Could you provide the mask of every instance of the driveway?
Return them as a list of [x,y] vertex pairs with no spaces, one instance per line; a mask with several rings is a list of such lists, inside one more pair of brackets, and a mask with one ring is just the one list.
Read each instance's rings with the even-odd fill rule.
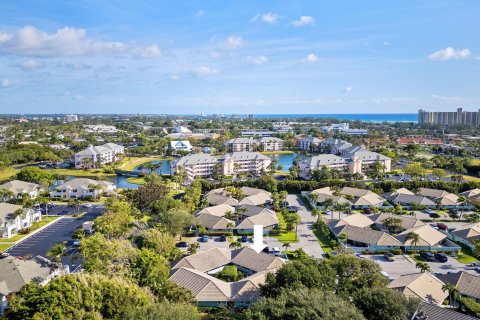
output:
[[[317,239],[313,232],[312,227],[315,222],[316,222],[316,218],[311,215],[310,211],[304,204],[300,195],[290,194],[287,197],[287,201],[290,206],[294,206],[299,208],[298,213],[302,221],[298,225],[297,230],[297,234],[299,242],[295,243],[291,243],[289,250],[295,250],[301,248],[311,257],[319,259],[323,257],[324,252],[317,240]],[[281,243],[277,246],[281,247]]]
[[363,255],[368,259],[374,261],[379,264],[382,270],[387,273],[390,279],[396,279],[402,275],[414,273],[418,273],[419,269],[416,268],[414,263],[410,262],[405,256],[401,255],[395,255],[395,261],[390,262],[385,259],[383,255]]

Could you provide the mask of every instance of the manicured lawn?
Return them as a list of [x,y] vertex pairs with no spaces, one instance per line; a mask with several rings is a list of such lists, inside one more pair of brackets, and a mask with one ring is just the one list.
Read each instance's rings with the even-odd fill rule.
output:
[[124,159],[123,158],[122,162],[118,168],[121,170],[128,171],[133,171],[135,167],[139,166],[139,165],[143,164],[157,160],[168,160],[168,158],[150,157],[128,157]]
[[5,250],[12,246],[14,244],[6,244],[0,243],[0,252]]
[[260,153],[266,155],[283,154],[292,154],[295,152],[293,151],[288,150],[285,150],[281,151],[264,151]]
[[108,176],[116,176],[116,174],[114,173],[106,173],[101,169],[91,169],[87,170],[79,169],[52,169],[47,171],[51,172],[49,173],[67,176],[86,177]]
[[458,256],[457,260],[460,262],[465,264],[469,264],[475,262],[479,262],[479,260],[472,255],[472,251],[468,247],[461,245],[462,249]]
[[130,177],[125,180],[128,182],[134,184],[142,185],[145,184],[145,179],[142,177]]
[[[42,220],[39,222],[35,222],[30,228],[30,232],[29,234],[38,229],[55,220],[59,219],[59,217],[52,217],[54,216],[44,217],[42,215]],[[19,234],[7,239],[0,239],[1,244],[2,243],[13,243],[19,240],[28,235],[28,234]]]
[[15,175],[15,174],[19,172],[19,170],[14,168],[10,166],[11,167],[7,167],[0,169],[0,181],[8,179]]
[[288,243],[294,242],[298,242],[297,236],[295,230],[291,231],[286,231],[285,225],[285,221],[283,216],[281,213],[277,212],[277,216],[279,220],[280,228],[282,230],[282,234],[278,236],[271,236],[273,237],[277,237],[279,241],[284,242],[290,242]]
[[480,178],[478,177],[471,176],[467,175],[465,175],[464,174],[463,179],[467,181],[472,181],[476,182],[480,181]]
[[325,253],[331,252],[333,248],[331,247],[330,242],[333,239],[329,236],[325,235],[314,225],[313,227],[313,231],[320,245],[324,252]]

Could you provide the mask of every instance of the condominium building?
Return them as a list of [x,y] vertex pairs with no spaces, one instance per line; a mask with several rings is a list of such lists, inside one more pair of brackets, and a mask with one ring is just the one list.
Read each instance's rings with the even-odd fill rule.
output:
[[102,125],[84,125],[85,132],[90,133],[110,134],[114,134],[119,132],[122,130],[117,129],[115,126],[111,125],[106,125],[100,124]]
[[471,112],[467,111],[463,111],[462,108],[457,108],[457,111],[453,112],[433,112],[427,111],[420,109],[418,112],[418,124],[446,125],[451,126],[459,125],[472,126],[476,126],[476,127],[480,125],[480,110]]
[[9,238],[16,234],[21,230],[29,227],[35,222],[41,220],[41,212],[30,208],[23,208],[23,206],[6,203],[0,203],[0,238]]
[[86,198],[96,198],[103,194],[107,194],[111,195],[115,194],[116,185],[110,182],[105,181],[101,181],[84,178],[75,178],[60,185],[54,188],[50,193],[51,198],[73,199]]
[[257,152],[235,152],[227,155],[222,159],[223,174],[227,175],[231,175],[243,173],[250,173],[259,174],[262,172],[267,171],[269,166],[271,163],[271,159],[268,157]]
[[230,140],[229,139],[228,145],[229,151],[232,152],[251,151],[255,151],[256,141],[250,138],[235,138]]
[[184,170],[189,180],[192,180],[196,177],[207,177],[211,176],[216,172],[220,171],[219,164],[219,159],[207,154],[194,154],[185,156],[175,161],[170,161],[170,171],[172,176],[176,175],[180,170]]
[[120,160],[124,152],[124,147],[113,143],[108,143],[101,146],[94,146],[90,145],[88,148],[75,154],[74,157],[75,169],[93,168],[97,168],[109,163],[111,163]]
[[76,115],[72,115],[72,114],[70,115],[65,115],[64,118],[64,122],[68,123],[73,122],[79,121],[78,120],[78,116]]
[[284,145],[284,141],[281,139],[274,137],[263,137],[258,140],[259,146],[260,146],[260,150],[265,151],[279,151],[283,150]]
[[323,140],[320,139],[312,136],[308,136],[298,140],[298,148],[302,150],[312,151],[310,150],[315,149],[321,144]]

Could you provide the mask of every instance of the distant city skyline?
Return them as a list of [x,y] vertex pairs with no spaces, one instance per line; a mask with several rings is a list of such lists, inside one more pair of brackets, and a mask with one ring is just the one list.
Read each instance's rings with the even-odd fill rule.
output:
[[137,114],[328,114],[417,113],[418,109],[437,111],[478,110],[480,106],[480,43],[473,33],[480,28],[480,3],[471,0],[387,1],[273,1],[131,1],[33,1],[0,2],[0,114],[49,114],[93,114],[98,113]]

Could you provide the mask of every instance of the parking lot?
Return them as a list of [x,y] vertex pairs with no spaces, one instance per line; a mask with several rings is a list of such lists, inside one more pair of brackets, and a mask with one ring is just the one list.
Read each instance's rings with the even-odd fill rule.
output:
[[[66,216],[60,218],[59,220],[31,236],[18,244],[13,246],[5,251],[14,256],[25,256],[30,255],[34,256],[39,255],[46,257],[47,254],[54,245],[71,239],[72,233],[84,223],[82,222],[93,220],[102,213],[103,209],[102,207],[93,207],[88,209],[88,213],[81,217],[77,218]],[[64,264],[70,265],[71,269],[78,266],[78,262],[72,261],[73,253],[71,250],[70,255],[63,257]]]

